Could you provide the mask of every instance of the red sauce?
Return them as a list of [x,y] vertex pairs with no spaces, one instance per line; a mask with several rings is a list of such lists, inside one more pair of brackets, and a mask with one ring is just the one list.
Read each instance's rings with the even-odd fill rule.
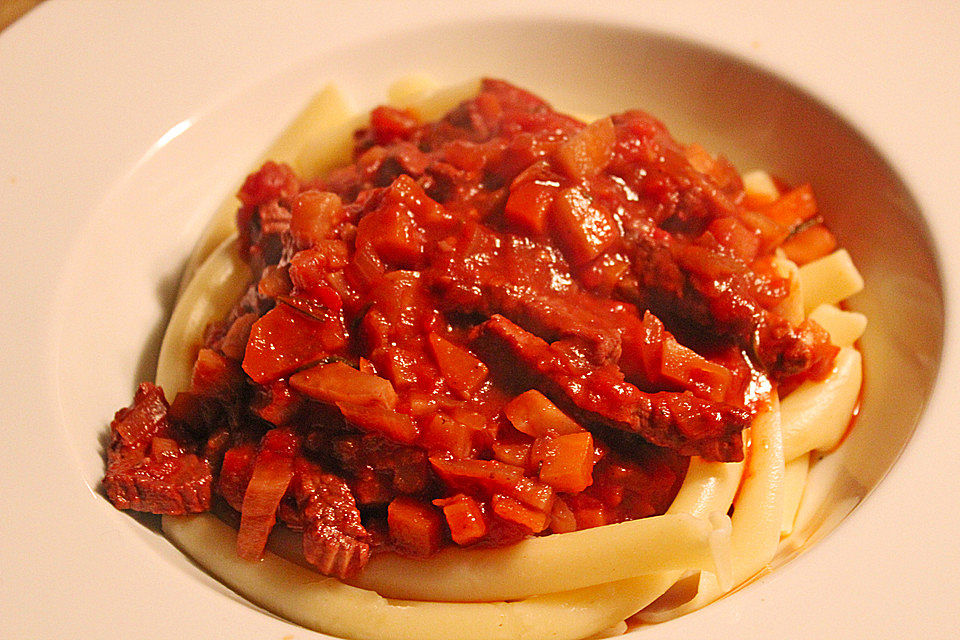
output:
[[385,549],[426,556],[447,545],[503,545],[526,536],[564,532],[663,513],[675,497],[691,454],[725,462],[743,459],[741,433],[772,386],[825,375],[837,351],[814,322],[793,327],[773,310],[786,293],[786,284],[768,265],[773,250],[819,221],[808,187],[758,211],[748,207],[740,177],[728,162],[674,141],[661,122],[635,110],[587,125],[555,111],[539,98],[502,81],[485,80],[480,94],[431,124],[389,106],[373,110],[369,127],[356,133],[353,162],[318,180],[305,180],[283,165],[268,162],[242,185],[238,218],[241,252],[255,279],[229,315],[207,331],[190,387],[168,406],[157,388],[144,383],[132,407],[117,413],[104,485],[116,506],[171,514],[206,510],[217,495],[242,514],[238,550],[242,557],[257,557],[276,520],[304,533],[305,556],[324,573],[344,577],[361,570],[370,553]]

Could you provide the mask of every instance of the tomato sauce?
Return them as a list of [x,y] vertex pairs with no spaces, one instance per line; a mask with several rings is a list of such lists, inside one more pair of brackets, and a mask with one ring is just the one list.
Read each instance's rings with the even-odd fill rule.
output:
[[527,536],[571,531],[664,513],[678,491],[691,455],[724,462],[743,459],[742,432],[772,388],[826,375],[837,350],[812,321],[793,326],[775,312],[788,284],[769,264],[775,248],[790,242],[806,258],[828,246],[808,187],[759,207],[747,201],[739,175],[727,161],[675,142],[661,122],[640,111],[629,111],[587,125],[555,111],[542,99],[500,80],[484,80],[480,93],[435,122],[421,123],[414,113],[383,106],[372,111],[369,126],[356,133],[352,162],[317,180],[298,176],[287,166],[269,162],[247,179],[239,193],[240,251],[255,277],[227,317],[207,329],[190,386],[168,404],[159,389],[146,383],[114,422],[105,486],[116,506],[171,514],[207,510],[217,495],[241,514],[238,554],[256,559],[276,521],[303,533],[305,557],[325,574],[346,577],[360,571],[371,553],[387,550],[426,557],[444,546],[503,545]]

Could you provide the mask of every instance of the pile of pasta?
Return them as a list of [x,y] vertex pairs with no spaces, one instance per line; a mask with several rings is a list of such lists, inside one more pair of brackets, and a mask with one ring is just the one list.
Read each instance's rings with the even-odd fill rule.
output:
[[[861,289],[864,282],[843,249],[801,267],[779,255],[776,268],[790,277],[790,295],[782,308],[794,324],[810,316],[825,328],[840,349],[834,369],[824,381],[807,382],[761,411],[745,434],[746,460],[738,463],[707,462],[694,457],[676,499],[664,515],[573,532],[530,538],[508,547],[488,549],[449,548],[425,560],[385,554],[374,556],[360,576],[349,584],[317,574],[301,559],[296,539],[277,530],[262,562],[250,563],[235,554],[235,528],[217,515],[163,516],[162,529],[173,542],[217,578],[253,602],[295,623],[339,637],[355,639],[573,639],[611,635],[627,630],[625,621],[662,622],[706,605],[763,572],[793,528],[812,461],[839,445],[858,403],[862,377],[861,356],[855,345],[867,325],[864,315],[843,310],[837,305]],[[231,197],[216,214],[190,257],[177,304],[162,343],[156,379],[169,398],[188,387],[196,348],[207,322],[223,316],[249,283],[250,273],[238,256],[232,231],[236,202]],[[287,162],[301,175],[318,175],[348,160],[354,129],[367,123],[351,115],[347,101],[335,87],[322,90],[261,158]],[[416,76],[399,81],[390,91],[391,104],[413,110],[423,119],[435,118],[477,90],[477,82],[441,90],[428,78]],[[743,176],[750,197],[776,199],[777,187],[766,173],[758,170]]]

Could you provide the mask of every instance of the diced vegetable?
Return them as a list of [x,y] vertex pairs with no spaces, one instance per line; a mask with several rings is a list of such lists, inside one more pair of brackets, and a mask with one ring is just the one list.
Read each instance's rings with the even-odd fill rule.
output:
[[542,235],[546,230],[548,213],[559,191],[558,186],[537,181],[528,181],[517,185],[511,189],[505,207],[504,213],[508,222],[519,231],[531,235]]
[[540,448],[542,459],[539,475],[540,480],[559,491],[570,492],[580,492],[593,483],[592,472],[594,464],[594,450],[592,434],[586,431],[579,433],[571,433],[554,437],[546,437],[542,439],[544,447]]
[[255,382],[262,383],[270,382],[316,362],[325,356],[338,351],[346,343],[341,320],[319,320],[299,312],[284,304],[279,304],[253,324],[243,361],[243,369]]
[[257,560],[262,554],[269,534],[275,523],[277,509],[293,476],[293,460],[298,448],[296,437],[284,430],[277,429],[269,432],[263,437],[250,480],[244,495],[237,541],[237,552],[240,557],[247,560]]
[[536,390],[528,390],[514,398],[504,406],[503,413],[515,428],[521,432],[534,437],[545,435],[559,435],[584,431],[583,427],[565,414],[540,392]]
[[442,528],[443,516],[433,507],[407,496],[398,496],[389,505],[387,511],[387,521],[391,539],[400,550],[411,555],[425,557],[433,554],[439,549],[442,541]]
[[838,243],[833,233],[824,224],[815,224],[799,231],[786,240],[781,247],[788,258],[801,266],[828,255],[837,249]]
[[474,439],[477,429],[459,422],[445,415],[437,413],[424,426],[419,443],[431,450],[447,451],[457,458],[466,458],[471,457],[474,451]]
[[292,202],[290,230],[298,244],[305,246],[317,243],[327,238],[335,226],[344,220],[345,214],[339,197],[334,193],[315,190],[307,190],[299,194]]
[[419,429],[411,416],[377,405],[359,405],[346,402],[336,402],[338,407],[349,422],[369,431],[378,432],[397,442],[409,444],[415,442],[419,434]]
[[731,371],[722,365],[709,361],[692,350],[678,343],[674,337],[668,336],[663,339],[663,351],[661,372],[663,376],[702,397],[721,402],[725,398],[733,378]]
[[569,261],[575,266],[584,264],[595,258],[614,242],[620,235],[611,215],[599,203],[592,201],[589,195],[580,187],[569,187],[561,191],[554,202],[552,210],[553,233]]
[[793,229],[803,222],[817,215],[817,206],[811,186],[806,183],[786,193],[761,211],[764,215],[784,228],[789,230]]
[[460,397],[465,399],[471,397],[485,382],[489,373],[486,365],[464,347],[458,345],[435,333],[429,333],[428,340],[434,357],[446,382]]
[[478,501],[470,496],[461,493],[449,498],[433,500],[434,504],[442,508],[453,541],[461,546],[468,545],[482,538],[487,532],[487,525],[482,506]]
[[313,399],[329,403],[344,402],[359,406],[368,405],[375,405],[386,408],[394,408],[397,402],[397,394],[389,381],[373,374],[360,371],[342,362],[337,361],[312,367],[296,373],[290,377],[290,385],[298,391]]
[[616,132],[611,118],[608,117],[595,121],[570,138],[557,149],[556,156],[557,160],[568,176],[576,180],[581,180],[599,172],[608,165],[612,157],[613,146],[616,141]]
[[528,507],[509,497],[498,494],[494,494],[491,500],[493,510],[496,515],[520,526],[532,533],[539,533],[546,528],[549,517],[548,513]]
[[196,393],[207,396],[217,396],[226,395],[234,391],[243,379],[242,373],[238,363],[211,349],[204,348],[199,351],[194,367],[191,382],[191,390]]

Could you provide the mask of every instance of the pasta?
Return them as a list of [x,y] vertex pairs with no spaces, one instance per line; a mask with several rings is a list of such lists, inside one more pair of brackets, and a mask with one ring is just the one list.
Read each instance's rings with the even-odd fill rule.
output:
[[[425,559],[386,553],[372,557],[359,575],[342,580],[320,576],[298,557],[298,543],[276,532],[261,563],[252,564],[234,552],[235,529],[212,514],[163,515],[163,532],[207,570],[252,601],[296,623],[346,638],[368,639],[417,638],[581,638],[623,630],[626,618],[645,623],[662,622],[706,605],[765,570],[776,553],[782,537],[792,534],[813,452],[826,452],[839,445],[857,405],[862,377],[861,355],[854,345],[865,329],[866,318],[835,306],[864,286],[847,252],[840,250],[800,267],[780,250],[772,260],[772,270],[788,284],[774,310],[794,327],[811,319],[828,332],[830,342],[840,348],[831,370],[820,380],[806,380],[781,400],[774,391],[748,426],[745,461],[720,462],[693,455],[667,513],[603,526],[527,538],[508,546],[483,549],[446,548]],[[236,205],[229,201],[218,211],[188,262],[180,297],[165,334],[157,368],[157,383],[169,398],[195,385],[197,345],[209,322],[225,317],[252,277],[246,262],[238,259],[238,241],[228,225]],[[339,165],[353,144],[352,131],[364,122],[351,117],[339,92],[329,87],[318,95],[264,157],[284,161],[304,175],[319,175]],[[423,120],[435,119],[479,88],[476,82],[440,91],[427,77],[410,77],[391,89],[391,101],[416,113]],[[762,171],[743,176],[748,198],[773,204],[781,196],[774,181]],[[603,129],[602,120],[588,128]]]

